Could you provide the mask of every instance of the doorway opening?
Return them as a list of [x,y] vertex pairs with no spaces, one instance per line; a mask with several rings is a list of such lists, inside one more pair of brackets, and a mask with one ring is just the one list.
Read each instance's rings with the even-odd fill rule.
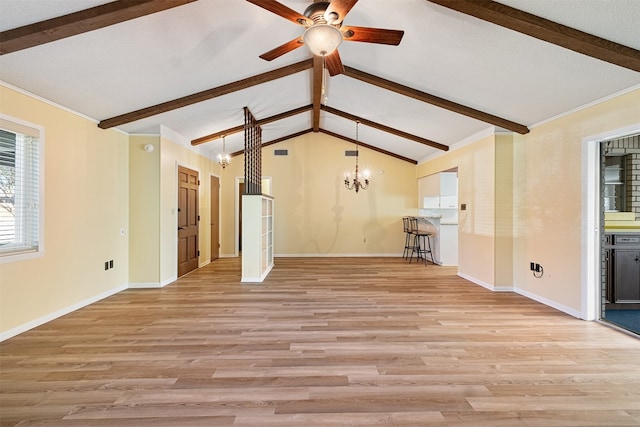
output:
[[599,294],[600,298],[599,307],[601,320],[640,335],[640,133],[602,140],[599,144],[599,189],[600,231],[600,264],[601,268]]
[[220,248],[219,230],[220,207],[220,178],[211,174],[210,179],[210,238],[211,246],[210,250],[211,252],[210,261],[213,262],[219,258]]

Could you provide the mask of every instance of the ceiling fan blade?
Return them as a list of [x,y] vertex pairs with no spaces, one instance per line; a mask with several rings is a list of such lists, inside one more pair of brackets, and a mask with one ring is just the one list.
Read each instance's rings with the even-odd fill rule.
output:
[[343,34],[343,39],[347,41],[365,42],[372,43],[392,45],[398,45],[401,41],[405,31],[399,30],[394,30],[364,27],[350,26],[343,26],[341,30]]
[[331,1],[325,12],[325,20],[332,25],[336,25],[342,22],[345,17],[358,0],[331,0]]
[[307,27],[313,25],[313,21],[305,17],[305,16],[274,0],[247,0],[247,1],[271,12],[295,23],[296,24]]
[[344,73],[344,67],[341,61],[340,56],[337,49],[333,53],[324,57],[325,61],[325,65],[329,72],[330,76],[333,76]]
[[275,48],[258,56],[261,58],[268,61],[271,61],[287,53],[296,49],[304,44],[302,37],[298,37]]

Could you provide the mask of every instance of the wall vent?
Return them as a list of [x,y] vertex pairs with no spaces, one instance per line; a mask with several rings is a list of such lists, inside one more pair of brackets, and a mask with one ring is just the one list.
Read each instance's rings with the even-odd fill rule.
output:
[[274,155],[277,156],[287,156],[288,154],[288,150],[286,149],[275,149],[274,151]]
[[353,157],[357,157],[358,156],[358,152],[355,150],[346,150],[345,152],[345,156],[349,157],[349,156]]

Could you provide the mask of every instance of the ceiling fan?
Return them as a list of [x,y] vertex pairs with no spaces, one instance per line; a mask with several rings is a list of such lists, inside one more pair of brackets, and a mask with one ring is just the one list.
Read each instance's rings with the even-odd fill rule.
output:
[[337,48],[343,40],[350,41],[394,45],[399,45],[405,31],[385,29],[342,25],[344,19],[348,13],[358,0],[344,0],[316,1],[306,8],[302,15],[275,0],[246,0],[305,28],[304,34],[269,51],[262,54],[260,58],[271,61],[303,45],[307,45],[313,54],[324,57],[325,64],[331,76],[341,74],[344,70]]

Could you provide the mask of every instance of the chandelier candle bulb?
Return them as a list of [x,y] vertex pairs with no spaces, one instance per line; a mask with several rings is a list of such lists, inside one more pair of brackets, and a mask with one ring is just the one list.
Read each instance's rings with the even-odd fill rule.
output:
[[223,170],[226,166],[230,164],[230,158],[229,154],[226,153],[225,144],[225,136],[222,137],[223,141],[222,153],[218,154],[218,163],[222,166]]
[[358,161],[359,157],[358,146],[358,129],[359,121],[356,121],[356,159],[355,170],[354,177],[351,183],[349,173],[346,174],[344,182],[345,186],[348,190],[355,190],[356,193],[358,193],[360,189],[367,190],[369,183],[368,175],[369,177],[368,171],[365,171],[364,176],[364,184],[359,178],[359,174]]

